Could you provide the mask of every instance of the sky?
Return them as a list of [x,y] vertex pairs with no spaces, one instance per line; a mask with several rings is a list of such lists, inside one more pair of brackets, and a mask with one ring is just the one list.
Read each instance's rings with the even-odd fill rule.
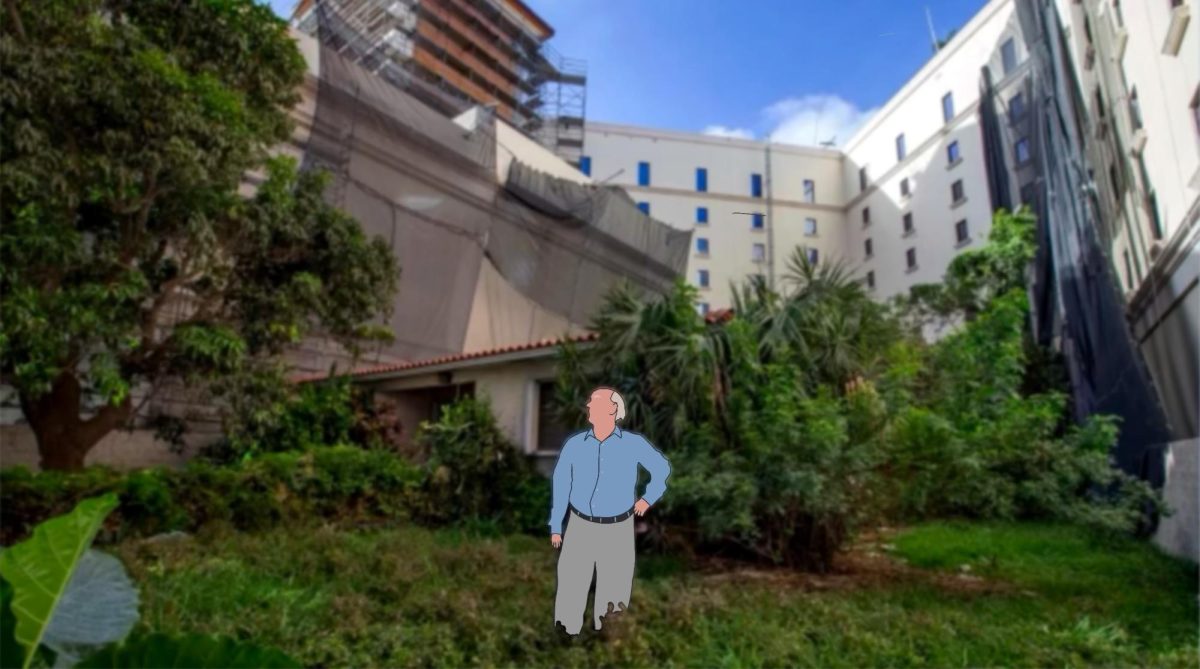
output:
[[[839,147],[932,56],[927,7],[939,38],[964,24],[987,0],[526,0],[557,32],[550,44],[562,55],[588,61],[587,120],[760,139],[769,135],[776,141],[813,146],[832,139]],[[287,17],[295,0],[269,0],[278,13]]]

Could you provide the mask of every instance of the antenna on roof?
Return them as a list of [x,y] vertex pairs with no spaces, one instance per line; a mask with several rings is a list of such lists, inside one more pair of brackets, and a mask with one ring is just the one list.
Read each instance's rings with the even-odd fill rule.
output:
[[925,8],[930,35],[932,48],[935,54],[940,50],[932,18],[932,14],[927,4]]

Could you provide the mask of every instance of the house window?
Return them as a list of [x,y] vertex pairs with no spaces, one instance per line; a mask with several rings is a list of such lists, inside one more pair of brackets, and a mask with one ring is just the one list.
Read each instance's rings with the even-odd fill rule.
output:
[[1001,50],[1003,69],[1006,75],[1012,72],[1017,67],[1017,57],[1014,39],[1010,38],[1003,43]]
[[1022,204],[1028,205],[1032,208],[1035,203],[1034,200],[1036,191],[1035,190],[1035,185],[1032,181],[1021,186],[1020,191],[1020,195]]
[[750,188],[752,197],[762,197],[762,178],[761,174],[755,173],[751,175],[751,184]]
[[761,243],[754,243],[752,247],[752,260],[755,262],[762,262],[765,258],[765,245]]
[[954,102],[952,93],[947,92],[942,99],[942,104],[943,118],[945,122],[950,122],[954,116]]
[[709,312],[709,304],[706,302],[698,302],[697,307],[698,311],[701,316],[707,316]]
[[752,229],[762,229],[764,226],[764,214],[758,213],[752,214]]
[[957,141],[952,141],[947,147],[947,155],[948,163],[951,165],[958,163],[961,158],[958,143]]
[[549,452],[559,452],[566,440],[574,431],[570,426],[565,424],[559,419],[554,405],[555,381],[537,381],[538,400],[537,405],[537,440],[536,447],[538,451]]
[[709,219],[708,214],[708,209],[705,207],[696,207],[696,224],[707,224]]
[[861,214],[862,222],[864,227],[870,224],[870,212],[869,207],[864,207]]
[[966,219],[958,221],[955,225],[956,242],[960,244],[969,241],[969,234]]
[[709,271],[706,269],[699,269],[697,275],[697,279],[699,287],[709,287]]
[[864,240],[864,254],[867,259],[871,258],[873,255],[873,244],[872,239],[868,238]]
[[815,181],[807,179],[803,181],[804,197],[804,202],[809,203],[815,203]]
[[640,210],[648,216],[650,212],[650,206],[649,202],[641,201],[637,205]]
[[1113,188],[1113,192],[1117,202],[1119,205],[1120,199],[1124,192],[1124,184],[1121,178],[1121,173],[1115,161],[1109,166],[1109,174]]
[[1200,135],[1200,86],[1198,86],[1190,104],[1190,107],[1195,129],[1198,135]]
[[906,265],[908,270],[914,270],[917,266],[916,252],[915,248],[909,248],[906,252]]
[[903,234],[906,236],[913,233],[915,229],[913,219],[913,215],[910,211],[903,215]]
[[902,197],[908,197],[910,194],[910,189],[909,180],[907,177],[900,180],[900,193]]
[[591,174],[591,160],[590,156],[581,156],[579,166],[580,171],[584,174],[590,176]]
[[818,249],[809,246],[806,250],[808,261],[810,264],[815,265],[818,263],[819,257],[818,253]]
[[807,236],[817,236],[817,219],[809,217],[805,219],[804,230],[804,234]]
[[1132,127],[1136,131],[1143,128],[1142,116],[1136,86],[1131,89],[1129,100],[1129,109]]
[[906,148],[905,135],[902,133],[896,137],[895,144],[897,161],[902,161],[906,156]]
[[1021,138],[1015,144],[1014,149],[1017,165],[1023,165],[1030,160],[1029,145],[1027,138]]
[[709,255],[709,240],[704,237],[696,237],[696,249],[697,253],[704,255]]
[[859,173],[860,191],[865,191],[868,185],[867,167],[865,166],[860,168]]
[[706,168],[696,168],[696,172],[695,176],[696,182],[696,190],[699,192],[707,192],[707,172]]
[[638,186],[649,186],[651,181],[650,164],[644,161],[638,163]]
[[952,185],[952,202],[957,203],[961,202],[965,198],[963,182],[961,179],[956,181]]
[[1133,286],[1134,286],[1132,269],[1130,259],[1130,255],[1127,248],[1123,252],[1124,263],[1125,267],[1125,277],[1127,290],[1132,290]]
[[1009,112],[1010,120],[1016,121],[1023,117],[1025,110],[1025,105],[1023,95],[1022,93],[1016,93],[1009,101]]
[[1102,90],[1098,86],[1095,90],[1095,102],[1097,110],[1097,114],[1100,119],[1104,119],[1106,115],[1106,105],[1104,99]]
[[874,271],[868,271],[866,275],[866,281],[868,289],[875,289],[875,276]]

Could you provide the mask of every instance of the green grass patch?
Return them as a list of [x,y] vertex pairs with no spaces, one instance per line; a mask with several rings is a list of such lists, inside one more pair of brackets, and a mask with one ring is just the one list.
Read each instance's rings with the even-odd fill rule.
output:
[[275,645],[309,665],[340,666],[575,666],[579,665],[792,666],[1197,665],[1195,574],[1143,544],[1099,548],[1073,529],[1024,526],[936,524],[917,528],[897,538],[898,550],[910,562],[936,570],[983,564],[996,554],[992,575],[1015,585],[999,594],[971,592],[910,580],[822,590],[802,586],[803,579],[709,578],[670,556],[640,556],[631,612],[598,635],[589,630],[571,643],[556,637],[552,626],[556,553],[543,538],[409,527],[353,532],[326,526],[280,528],[252,534],[213,528],[185,541],[155,543],[132,539],[116,548],[142,587],[143,625],[159,630],[219,632]]

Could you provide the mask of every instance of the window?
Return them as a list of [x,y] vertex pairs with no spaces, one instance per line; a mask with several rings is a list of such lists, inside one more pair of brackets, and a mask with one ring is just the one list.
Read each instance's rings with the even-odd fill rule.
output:
[[650,203],[643,201],[642,202],[638,202],[637,206],[641,211],[647,215],[649,215],[650,211]]
[[707,192],[707,172],[706,168],[696,168],[695,178],[696,180],[696,191],[701,192]]
[[966,219],[958,221],[955,226],[956,243],[961,244],[966,243],[969,239],[969,234]]
[[952,93],[947,92],[942,99],[942,104],[943,118],[945,122],[950,122],[953,118],[955,114],[954,111],[954,102]]
[[1116,162],[1115,161],[1109,165],[1109,174],[1111,182],[1113,186],[1113,193],[1118,205],[1124,192],[1124,186],[1121,172]]
[[1155,239],[1159,240],[1163,239],[1164,232],[1162,228],[1161,221],[1158,213],[1156,193],[1150,181],[1148,173],[1145,166],[1144,158],[1144,154],[1139,154],[1136,159],[1142,183],[1143,189],[1146,193],[1145,206],[1149,211],[1152,221],[1152,231]]
[[958,142],[953,140],[947,147],[947,155],[948,163],[952,166],[958,163],[961,158]]
[[905,137],[903,133],[902,133],[896,137],[895,144],[897,161],[903,161],[906,155],[906,148]]
[[1199,85],[1191,101],[1190,106],[1191,111],[1196,132],[1200,136],[1200,87]]
[[860,191],[864,191],[867,189],[868,183],[867,167],[865,166],[859,169]]
[[1020,191],[1020,196],[1022,204],[1028,205],[1032,208],[1035,203],[1034,201],[1036,192],[1036,186],[1032,181],[1021,186]]
[[538,401],[537,428],[537,449],[541,451],[558,452],[574,431],[571,426],[565,424],[557,418],[557,413],[554,405],[555,381],[537,381]]
[[815,265],[818,263],[819,257],[818,253],[818,249],[809,246],[806,250],[808,261],[810,264]]
[[873,256],[873,244],[871,238],[864,239],[864,253],[865,257],[869,259]]
[[909,180],[907,177],[900,180],[900,193],[902,197],[908,197],[910,194],[910,189]]
[[809,217],[805,219],[804,230],[804,234],[807,236],[817,236],[817,219]]
[[864,207],[862,211],[862,222],[864,227],[870,224],[870,212],[869,207]]
[[705,255],[709,255],[709,240],[704,237],[696,237],[696,249],[697,253]]
[[868,289],[875,289],[875,278],[874,271],[868,271],[866,277],[866,281]]
[[651,181],[650,168],[650,163],[642,161],[638,163],[638,186],[649,186]]
[[762,178],[761,174],[755,173],[751,175],[751,183],[750,188],[752,197],[762,197]]
[[699,287],[709,287],[709,271],[705,269],[698,270],[698,275],[697,279]]
[[916,251],[915,248],[909,248],[906,252],[906,261],[907,269],[911,271],[917,267]]
[[582,173],[589,176],[591,175],[591,160],[590,156],[581,156],[579,164],[579,168]]
[[1097,109],[1097,114],[1100,119],[1104,119],[1106,115],[1106,105],[1104,99],[1102,90],[1098,87],[1095,90],[1095,101]]
[[1009,100],[1009,112],[1010,120],[1015,121],[1023,117],[1025,110],[1025,105],[1023,95],[1022,93],[1017,93]]
[[700,315],[705,316],[709,313],[709,305],[706,301],[697,303],[697,308]]
[[765,258],[765,245],[761,243],[754,243],[752,247],[752,260],[755,262],[762,262]]
[[1017,67],[1017,57],[1015,43],[1013,39],[1009,37],[1002,45],[1001,51],[1004,74],[1009,74]]
[[1130,259],[1130,255],[1127,248],[1123,252],[1124,263],[1125,267],[1125,277],[1127,290],[1132,290],[1133,286],[1134,286],[1132,269]]
[[952,202],[955,203],[961,202],[965,197],[963,182],[961,179],[956,181],[952,185]]
[[1014,147],[1015,158],[1018,165],[1022,165],[1026,163],[1030,160],[1029,145],[1027,138],[1021,138],[1016,143]]
[[804,197],[804,202],[809,203],[815,203],[815,181],[807,179],[803,181]]
[[910,211],[903,215],[903,234],[906,236],[913,233],[915,231],[913,219],[913,215]]
[[1139,103],[1136,86],[1131,89],[1129,100],[1129,109],[1132,127],[1134,131],[1142,129],[1143,125],[1142,116]]
[[709,219],[708,214],[708,209],[705,207],[696,207],[696,224],[707,224]]
[[758,213],[752,214],[752,229],[762,229],[764,226],[764,214]]

